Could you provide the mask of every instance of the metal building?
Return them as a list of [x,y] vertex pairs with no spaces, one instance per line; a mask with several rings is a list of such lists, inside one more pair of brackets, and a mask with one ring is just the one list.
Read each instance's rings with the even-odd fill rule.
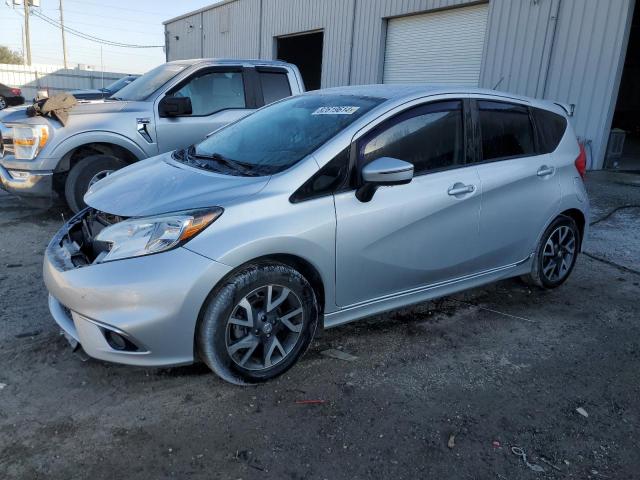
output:
[[634,12],[635,0],[499,0],[479,1],[457,0],[227,0],[165,22],[167,60],[202,57],[278,58],[298,64],[308,89],[352,84],[379,83],[443,83],[477,85],[575,105],[574,128],[587,144],[590,169],[601,168],[622,157],[608,142],[612,128],[626,131],[625,160],[637,154],[637,167],[640,167],[640,89],[636,87],[640,79],[640,48],[638,12]]

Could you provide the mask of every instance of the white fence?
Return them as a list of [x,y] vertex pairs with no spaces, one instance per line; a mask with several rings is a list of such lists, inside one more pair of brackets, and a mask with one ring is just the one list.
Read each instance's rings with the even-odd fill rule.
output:
[[114,81],[127,75],[127,73],[103,72],[91,70],[69,69],[60,66],[36,64],[30,66],[7,64],[0,64],[0,82],[10,87],[16,87],[21,89],[27,102],[31,102],[39,90],[48,90],[50,95],[76,89],[94,89],[106,86]]

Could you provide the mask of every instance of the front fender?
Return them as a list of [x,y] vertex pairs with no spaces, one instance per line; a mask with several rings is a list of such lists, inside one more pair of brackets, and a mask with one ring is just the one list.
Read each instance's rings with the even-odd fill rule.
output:
[[105,131],[92,131],[75,134],[65,139],[52,149],[48,156],[61,159],[55,169],[57,171],[65,171],[69,169],[69,153],[79,147],[94,143],[103,143],[116,145],[127,150],[139,160],[146,158],[157,153],[157,144],[150,145],[154,149],[145,149],[139,144],[127,137],[113,132]]

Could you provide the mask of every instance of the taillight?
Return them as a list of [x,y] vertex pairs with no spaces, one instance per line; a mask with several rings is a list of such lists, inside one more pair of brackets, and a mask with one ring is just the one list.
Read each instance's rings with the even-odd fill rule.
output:
[[583,179],[585,178],[587,160],[586,151],[583,145],[579,144],[580,153],[579,154],[575,161],[575,166],[578,172]]
[[21,89],[17,88],[11,88],[11,90],[12,94],[16,96],[20,96],[21,94]]

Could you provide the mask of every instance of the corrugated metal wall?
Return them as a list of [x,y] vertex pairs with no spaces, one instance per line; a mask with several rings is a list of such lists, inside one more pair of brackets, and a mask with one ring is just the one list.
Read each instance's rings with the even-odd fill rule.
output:
[[[559,101],[577,105],[573,123],[579,135],[592,141],[592,168],[601,168],[624,57],[634,0],[490,0],[488,21],[480,79],[480,86]],[[203,56],[275,58],[275,37],[316,30],[324,30],[322,87],[350,84],[378,83],[382,81],[386,31],[389,18],[487,2],[463,0],[236,0],[166,24],[168,60]],[[202,21],[205,29],[199,31]]]
[[259,54],[260,30],[260,10],[261,0],[243,0],[222,5],[214,10],[209,10],[202,13],[203,19],[203,31],[204,57],[224,57],[247,58],[257,58]]
[[168,60],[195,58],[203,57],[202,16],[201,12],[197,14],[182,18],[165,26],[165,33],[166,55]]
[[633,9],[633,0],[608,0],[604,2],[600,0],[563,0],[561,4],[555,41],[552,53],[548,79],[542,96],[546,98],[576,104],[573,124],[578,134],[592,141],[593,161],[589,168],[601,168],[607,143],[610,126],[618,90]]
[[89,70],[65,69],[61,66],[38,64],[34,64],[30,66],[9,64],[0,64],[0,83],[13,87],[21,88],[26,101],[30,102],[37,94],[37,90],[48,90],[50,95],[77,89],[94,89],[106,86],[128,74],[125,73],[104,72]]
[[353,26],[354,0],[263,0],[262,45],[262,58],[275,58],[276,37],[289,34],[317,30],[323,30],[323,61],[321,79],[322,87],[328,87],[349,84],[350,46]]

